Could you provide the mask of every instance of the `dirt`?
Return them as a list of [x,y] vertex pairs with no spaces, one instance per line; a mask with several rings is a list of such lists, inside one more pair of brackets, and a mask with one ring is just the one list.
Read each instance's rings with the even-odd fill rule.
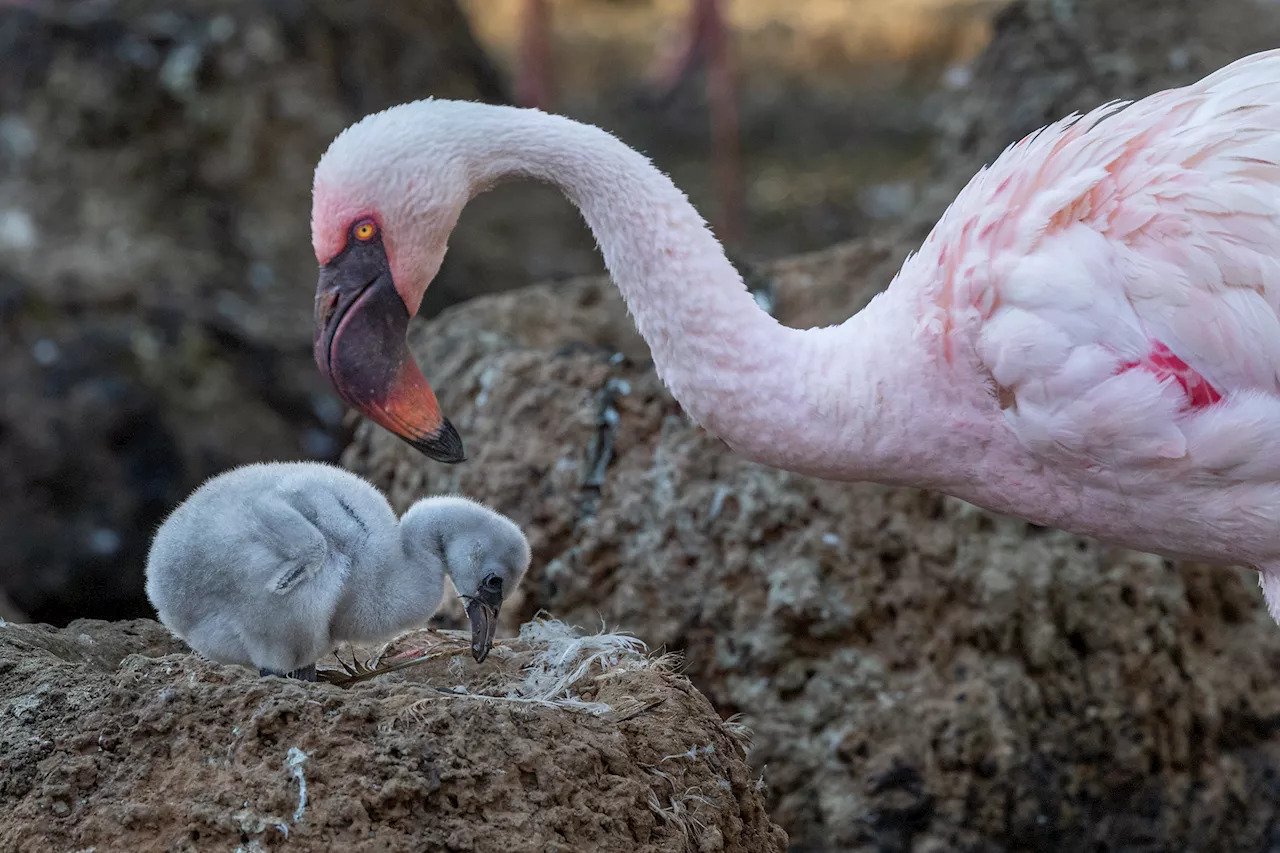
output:
[[[468,464],[434,465],[382,431],[363,424],[342,461],[387,490],[400,509],[422,494],[457,491],[485,501],[524,525],[535,551],[534,566],[506,615],[510,629],[542,608],[573,623],[609,625],[686,654],[689,676],[724,716],[738,712],[755,734],[750,760],[770,784],[769,810],[801,851],[1117,851],[1269,849],[1280,815],[1280,687],[1280,634],[1262,606],[1254,575],[1243,570],[1180,565],[989,514],[957,500],[920,491],[818,481],[748,463],[687,421],[658,380],[611,284],[591,279],[466,302],[413,332],[414,351],[467,445]],[[779,319],[798,326],[856,310],[888,280],[908,246],[869,240],[776,265]],[[451,605],[441,618],[460,624]],[[612,446],[602,468],[597,450]]]
[[406,637],[401,646],[436,650],[432,663],[347,687],[262,678],[242,668],[214,666],[191,654],[154,622],[104,623],[82,619],[61,630],[35,626],[0,626],[0,810],[0,851],[177,851],[232,850],[470,851],[644,853],[767,853],[786,849],[786,835],[768,820],[760,787],[743,758],[743,732],[717,718],[708,702],[666,662],[620,647],[590,666],[560,697],[597,704],[588,709],[506,698],[530,684],[529,670],[548,671],[547,651],[566,651],[543,638],[501,643],[484,666],[469,661],[466,638],[437,634]]

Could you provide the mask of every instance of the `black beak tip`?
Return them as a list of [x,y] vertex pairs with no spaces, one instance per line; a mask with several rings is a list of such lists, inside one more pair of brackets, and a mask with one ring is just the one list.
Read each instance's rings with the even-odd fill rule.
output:
[[433,460],[448,464],[455,464],[467,461],[461,437],[448,418],[442,420],[441,426],[432,434],[418,438],[406,439],[409,444]]
[[472,647],[472,654],[474,659],[478,664],[483,662],[486,659],[489,652],[489,648],[476,642]]

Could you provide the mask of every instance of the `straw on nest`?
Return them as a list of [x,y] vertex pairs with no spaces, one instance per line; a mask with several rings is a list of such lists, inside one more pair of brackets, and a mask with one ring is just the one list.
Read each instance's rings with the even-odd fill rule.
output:
[[[470,660],[471,635],[460,631],[429,629],[413,632],[374,649],[347,648],[348,661],[335,651],[339,667],[318,668],[317,678],[344,688],[387,674],[432,665],[428,676],[440,693],[486,700],[518,702],[569,708],[601,716],[617,709],[607,703],[583,699],[581,695],[588,684],[643,669],[670,668],[677,662],[673,655],[651,656],[642,640],[622,632],[582,633],[562,622],[541,615],[522,626],[518,636],[496,640],[488,662],[477,666]],[[445,674],[461,677],[466,670],[468,686],[441,686],[438,679]]]

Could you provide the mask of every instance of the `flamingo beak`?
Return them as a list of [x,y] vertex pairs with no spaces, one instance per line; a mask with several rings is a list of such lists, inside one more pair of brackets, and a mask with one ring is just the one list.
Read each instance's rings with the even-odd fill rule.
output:
[[320,268],[315,304],[314,357],[322,373],[344,401],[430,458],[447,464],[465,461],[462,440],[454,427],[441,413],[436,396],[414,360],[405,341],[410,315],[393,281],[387,257],[380,239],[362,243],[353,240],[342,253]]
[[466,597],[466,613],[472,630],[472,654],[477,663],[482,663],[491,649],[498,625],[498,618],[503,599],[502,593],[503,585],[501,578],[490,574],[475,595]]

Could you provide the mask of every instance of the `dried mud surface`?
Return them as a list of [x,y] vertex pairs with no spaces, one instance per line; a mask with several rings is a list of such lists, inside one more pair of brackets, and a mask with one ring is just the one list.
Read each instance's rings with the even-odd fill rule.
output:
[[[481,667],[468,660],[464,640],[431,664],[349,687],[260,678],[243,668],[214,666],[189,653],[158,624],[144,620],[116,623],[81,620],[60,631],[43,626],[0,626],[0,851],[95,851],[313,850],[659,853],[783,851],[787,837],[765,814],[759,784],[743,759],[742,734],[724,723],[684,677],[633,655],[584,677],[578,698],[608,704],[614,709],[601,715],[552,705],[479,698],[486,690],[501,697],[539,647],[501,648]],[[435,688],[470,691],[465,697],[443,693]]]

